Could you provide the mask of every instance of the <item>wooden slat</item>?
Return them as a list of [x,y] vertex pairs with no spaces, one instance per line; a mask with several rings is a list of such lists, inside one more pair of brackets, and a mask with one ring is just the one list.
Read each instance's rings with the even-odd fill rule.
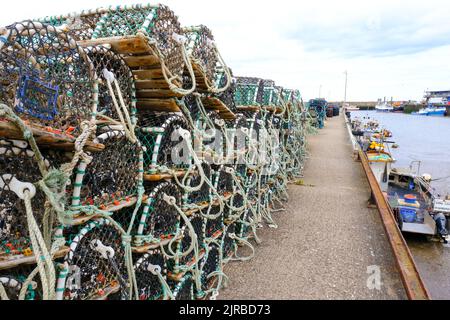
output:
[[153,79],[149,80],[137,80],[135,81],[135,85],[136,89],[140,90],[141,89],[169,89],[169,86],[165,79],[158,80],[154,80]]
[[235,120],[236,116],[220,99],[213,97],[206,97],[202,99],[203,106],[204,105],[207,110],[215,110],[219,111],[219,116],[223,119],[229,120],[234,118]]
[[[43,146],[70,151],[74,150],[74,144],[75,138],[71,136],[60,134],[53,132],[47,131],[41,128],[34,126],[29,126],[38,145]],[[23,140],[23,133],[11,122],[2,120],[0,123],[0,137],[12,139],[19,139]],[[93,152],[97,152],[102,151],[105,147],[103,144],[95,143],[91,141],[88,141],[85,146],[86,150]]]
[[253,111],[255,112],[260,110],[260,107],[258,106],[236,106],[237,110],[242,111]]
[[160,67],[160,62],[159,58],[153,55],[145,55],[141,56],[124,56],[123,58],[129,67],[147,67],[149,66]]
[[202,67],[196,62],[193,60],[191,60],[191,62],[196,80],[197,86],[197,88],[203,90],[201,91],[206,91],[208,87],[208,84],[211,85],[207,79]]
[[[133,206],[137,201],[137,197],[133,196],[128,199],[128,201],[126,200],[122,200],[117,204],[107,204],[103,207],[99,208],[105,211],[111,212],[115,212],[127,207]],[[75,226],[84,224],[92,219],[102,217],[99,214],[89,215],[82,214],[77,217],[73,218],[73,219],[70,224],[71,225]],[[149,196],[145,195],[142,198],[142,202],[146,201],[148,197]]]
[[137,90],[136,93],[137,98],[156,98],[158,99],[163,98],[167,98],[182,97],[182,95],[176,93],[170,90],[156,89],[146,89],[144,90]]
[[114,37],[85,40],[76,42],[81,46],[86,47],[98,45],[111,45],[112,50],[120,54],[131,54],[145,53],[149,52],[149,46],[147,42],[142,38],[138,36],[124,36],[120,37]]
[[157,79],[164,79],[163,74],[161,69],[148,69],[146,70],[133,70],[132,72],[136,79],[137,80]]
[[[147,181],[154,182],[173,178],[174,175],[167,173],[154,174],[144,173],[144,180]],[[186,173],[186,171],[182,170],[180,170],[175,172],[175,176],[180,177],[184,176]]]
[[138,109],[150,110],[157,111],[176,112],[180,112],[180,110],[176,102],[172,99],[138,99],[137,104],[136,104]]
[[[164,239],[160,239],[160,242],[158,243],[147,244],[140,246],[135,246],[131,248],[133,253],[138,253],[142,254],[146,253],[150,250],[159,248],[161,245],[164,246],[165,246],[171,242],[173,238],[173,236],[171,236],[169,237]],[[179,236],[180,237],[175,240],[172,241],[177,241],[181,239],[183,237]]]
[[[19,258],[15,257],[12,259],[10,258],[5,260],[1,260],[2,253],[1,255],[0,253],[0,270],[8,269],[19,266],[19,265],[28,264],[35,264],[36,262],[35,256],[33,255],[27,257],[23,256]],[[63,257],[69,252],[69,248],[67,247],[63,247],[55,253],[55,258],[59,258]]]

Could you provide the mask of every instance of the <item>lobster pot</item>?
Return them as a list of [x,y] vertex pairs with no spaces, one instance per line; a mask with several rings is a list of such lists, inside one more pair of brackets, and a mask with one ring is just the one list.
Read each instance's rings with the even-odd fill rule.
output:
[[215,239],[221,236],[224,228],[223,213],[223,212],[219,215],[220,210],[220,206],[216,205],[212,206],[209,206],[206,212],[208,215],[213,216],[218,215],[218,217],[216,218],[206,218],[205,229],[204,233],[205,235],[205,239],[209,239],[213,238]]
[[[202,112],[201,111],[202,106],[198,105],[202,102],[201,101],[199,102],[197,98],[192,94],[188,94],[188,95],[183,96],[182,101],[186,107],[187,110],[182,109],[181,111],[187,119],[191,118],[195,125],[196,122],[197,123],[202,116]],[[185,89],[186,88],[190,88],[192,85],[192,81],[189,76],[185,75],[183,81]]]
[[222,270],[220,251],[220,246],[213,242],[214,243],[209,243],[205,254],[199,262],[201,289],[205,291],[212,287],[217,279],[217,276],[209,276],[214,272]]
[[139,160],[140,148],[138,144],[133,143],[128,140],[123,131],[117,130],[111,130],[97,136],[95,141],[105,145],[105,149],[92,155],[92,161],[88,164],[81,160],[73,176],[72,207],[92,205],[102,209],[107,209],[111,211],[115,211],[121,206],[133,205],[131,198],[137,196],[139,184]]
[[179,273],[180,267],[187,266],[191,266],[196,263],[195,251],[191,249],[192,245],[192,239],[191,232],[195,233],[197,237],[197,242],[198,250],[204,249],[205,245],[205,233],[206,219],[201,216],[201,215],[197,213],[188,218],[193,228],[192,232],[187,225],[183,223],[183,225],[181,228],[181,232],[182,238],[177,244],[176,249],[177,254],[183,254],[184,256],[172,258],[169,263],[171,272],[175,274]]
[[[228,108],[230,111],[235,112],[237,111],[237,105],[235,100],[236,92],[236,86],[237,86],[235,78],[231,78],[229,86],[226,90],[220,93],[214,94],[214,96],[221,100]],[[219,72],[217,77],[218,77],[217,83],[219,88],[224,88],[226,85],[228,80],[226,74],[223,72]],[[231,74],[231,70],[229,69],[229,70]]]
[[255,219],[253,212],[250,208],[250,206],[256,209],[258,202],[258,187],[257,183],[258,175],[254,170],[253,172],[249,173],[247,180],[244,185],[244,189],[246,193],[249,204],[244,210],[243,213],[236,223],[236,233],[239,237],[243,238],[247,237],[250,230],[249,224],[252,222],[250,221]]
[[125,264],[124,249],[122,242],[122,235],[110,221],[103,218],[90,221],[87,225],[80,227],[77,233],[69,234],[75,230],[73,227],[65,231],[66,239],[69,239],[70,252],[65,256],[64,266],[59,274],[57,284],[57,299],[62,300],[80,300],[105,299],[111,294],[121,291],[123,299],[128,299],[128,278],[127,269]]
[[194,298],[194,280],[191,273],[186,273],[181,280],[178,281],[174,280],[169,280],[168,283],[169,286],[176,301],[177,300],[193,300]]
[[235,223],[238,218],[243,214],[245,208],[243,207],[244,205],[244,199],[242,194],[236,192],[239,190],[235,190],[232,196],[228,202],[232,206],[225,205],[223,219],[224,219],[224,223],[228,225],[231,224]]
[[[136,98],[132,72],[121,56],[103,46],[95,46],[91,47],[83,48],[92,63],[94,68],[95,72],[101,80],[98,89],[98,112],[103,114],[98,116],[100,125],[101,125],[106,121],[102,119],[102,115],[106,116],[117,121],[121,121],[114,105],[114,99],[108,86],[105,74],[110,74],[116,79],[124,104],[127,108],[127,112],[130,116],[130,118],[134,118],[136,111],[135,102]],[[119,96],[116,94],[117,90],[115,84],[110,83],[118,104],[120,103]],[[126,115],[121,111],[122,115],[126,120]]]
[[[15,266],[21,259],[33,256],[27,221],[25,203],[21,198],[25,189],[35,190],[35,194],[31,200],[31,204],[34,216],[41,231],[44,217],[46,197],[40,188],[32,186],[43,178],[39,169],[34,153],[25,141],[15,140],[0,139],[0,269],[4,268],[11,263]],[[50,151],[43,151],[44,163],[47,169],[58,168],[66,159],[66,154],[60,152]]]
[[80,125],[82,121],[88,120],[95,111],[97,102],[94,82],[96,76],[89,58],[69,35],[52,26],[30,21],[24,21],[7,27],[2,37],[5,41],[0,43],[0,102],[10,106],[20,117],[36,127],[50,127],[55,132],[76,136],[80,134],[81,130]]
[[159,300],[164,299],[164,294],[165,294],[163,286],[158,276],[152,272],[155,268],[159,268],[162,276],[166,281],[167,277],[167,269],[166,258],[160,249],[153,249],[142,255],[134,255],[134,269],[138,288],[139,298],[141,300]]
[[237,106],[254,106],[263,104],[264,94],[264,87],[263,80],[258,78],[244,77],[237,77],[236,80],[235,98],[235,102]]
[[226,262],[230,259],[236,250],[237,249],[237,245],[236,240],[232,237],[229,235],[235,234],[237,230],[237,225],[233,223],[233,224],[228,225],[226,229],[225,228],[225,233],[222,242],[222,250],[223,260]]
[[[202,180],[198,170],[195,170],[189,177],[186,184],[192,188],[199,186],[200,182],[202,184],[199,190],[187,192],[187,190],[183,195],[183,206],[188,209],[190,205],[200,205],[211,202],[212,197],[210,185],[205,181],[202,183]],[[211,166],[206,162],[202,162],[201,165],[206,180],[207,178],[211,184],[212,178]]]
[[200,66],[204,74],[206,81],[210,85],[214,84],[216,80],[216,68],[218,61],[217,53],[213,45],[214,38],[210,29],[203,25],[184,28],[183,30],[185,36],[188,40],[186,45],[189,56]]
[[201,136],[196,138],[194,146],[196,152],[203,160],[211,164],[223,163],[225,155],[226,145],[226,141],[224,137],[225,130],[225,122],[219,116],[218,112],[214,111],[208,111],[204,116],[203,114],[198,118],[197,118],[194,124],[197,130],[201,132]]
[[182,138],[180,130],[188,130],[189,127],[184,117],[178,114],[167,114],[155,112],[140,113],[139,123],[140,127],[137,133],[139,139],[144,148],[144,170],[146,174],[155,174],[161,171],[162,166],[171,169],[185,170],[190,166],[192,162],[186,140]]
[[51,25],[57,27],[63,27],[66,32],[74,39],[77,41],[87,40],[91,39],[94,31],[100,19],[105,13],[106,9],[98,8],[100,9],[89,10],[79,13],[64,15],[52,16],[48,16],[37,20],[43,23]]
[[279,90],[280,87],[276,87],[274,81],[270,80],[263,80],[263,88],[264,86],[263,93],[263,100],[262,104],[265,106],[278,106],[282,103],[281,102],[279,98],[278,93],[282,93]]
[[166,182],[148,183],[145,186],[145,192],[148,197],[143,206],[143,208],[137,218],[133,227],[133,234],[136,236],[134,241],[136,246],[142,246],[148,244],[158,244],[165,240],[173,238],[179,232],[180,224],[180,216],[175,207],[164,200],[164,195],[175,197],[177,206],[181,207],[181,192],[178,186],[170,182]]
[[156,48],[160,53],[170,74],[169,79],[173,76],[180,77],[180,81],[184,70],[183,45],[176,38],[184,34],[176,16],[166,5],[138,5],[129,6],[120,6],[115,8],[107,9],[105,14],[101,18],[94,31],[92,37],[94,39],[106,38],[122,36],[134,36],[142,32],[149,36],[155,43],[150,42],[147,44]]
[[[2,284],[7,296],[9,300],[18,300],[20,293],[27,278],[31,273],[36,266],[34,265],[23,265],[10,269],[0,270],[0,284]],[[35,276],[27,287],[25,295],[23,300],[42,300],[42,288],[39,276]]]
[[226,172],[226,168],[231,166],[219,165],[214,165],[214,164],[210,167],[212,167],[213,173],[213,179],[214,186],[218,193],[222,196],[227,196],[231,195],[234,190],[234,180],[232,174]]
[[232,158],[226,163],[232,164],[235,169],[237,174],[240,175],[245,174],[245,169],[246,161],[245,156],[247,153],[247,142],[248,126],[246,118],[243,114],[238,114],[235,120],[226,120],[226,131],[228,139],[229,139],[230,145],[226,145],[226,155]]

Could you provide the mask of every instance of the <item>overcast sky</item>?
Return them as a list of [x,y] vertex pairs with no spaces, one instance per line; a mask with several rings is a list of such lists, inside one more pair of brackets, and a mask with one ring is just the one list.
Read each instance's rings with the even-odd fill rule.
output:
[[[420,99],[426,89],[450,89],[450,3],[443,0],[411,1],[334,1],[316,0],[312,1],[264,0],[162,0],[158,2],[169,5],[184,26],[203,24],[211,28],[224,58],[236,75],[261,77],[275,80],[278,85],[300,89],[305,99],[317,97],[321,86],[321,96],[331,100],[342,100],[344,95],[344,71],[348,69],[348,101],[373,100],[393,96],[395,100]],[[24,0],[3,2],[0,12],[0,25],[6,25],[16,21],[43,16],[71,12],[101,6],[149,2],[134,0],[85,0],[63,1],[45,0],[35,1]]]

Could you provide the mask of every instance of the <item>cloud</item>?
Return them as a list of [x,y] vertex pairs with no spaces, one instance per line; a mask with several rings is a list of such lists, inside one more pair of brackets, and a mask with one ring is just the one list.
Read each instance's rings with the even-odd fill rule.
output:
[[[450,89],[450,67],[447,60],[450,55],[450,5],[446,1],[434,0],[423,1],[409,0],[353,1],[349,0],[331,1],[323,0],[307,1],[279,0],[275,1],[263,0],[160,0],[177,14],[182,25],[206,24],[212,30],[223,57],[236,75],[251,76],[273,79],[278,85],[300,89],[305,99],[317,97],[321,86],[321,94],[330,100],[342,100],[344,93],[344,71],[348,69],[348,99],[353,100],[374,100],[384,96],[396,99],[420,99],[425,89]],[[63,1],[44,0],[38,1],[24,0],[20,2],[5,2],[0,11],[0,26],[28,18],[71,12],[95,7],[148,1],[122,0],[97,0],[94,5],[91,0]]]

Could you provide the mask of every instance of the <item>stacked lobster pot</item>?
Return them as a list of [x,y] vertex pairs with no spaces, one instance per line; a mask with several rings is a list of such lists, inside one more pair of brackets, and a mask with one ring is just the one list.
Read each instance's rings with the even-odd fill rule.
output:
[[[212,31],[205,26],[182,27],[173,11],[163,5],[141,4],[96,9],[16,23],[0,29],[0,299],[40,300],[45,299],[74,300],[137,299],[146,300],[215,298],[226,282],[224,267],[229,260],[249,260],[254,254],[254,241],[258,244],[257,230],[264,225],[277,226],[270,213],[283,209],[281,202],[287,200],[287,183],[297,177],[303,166],[307,115],[299,91],[282,89],[272,81],[255,78],[234,77],[217,48]],[[240,246],[249,246],[251,256],[239,256]],[[270,147],[260,151],[261,145]]]

